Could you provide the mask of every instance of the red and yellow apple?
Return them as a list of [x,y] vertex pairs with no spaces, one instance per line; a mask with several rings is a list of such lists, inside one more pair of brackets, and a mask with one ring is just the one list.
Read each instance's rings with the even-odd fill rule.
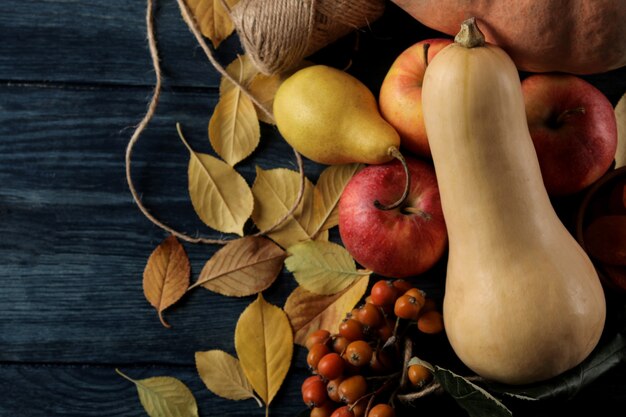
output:
[[389,69],[381,86],[379,97],[379,105],[382,116],[397,130],[401,137],[401,146],[411,152],[417,155],[430,157],[430,152],[422,115],[421,92],[423,78],[427,65],[440,50],[452,43],[452,40],[441,38],[422,40],[402,52],[395,60]]
[[381,165],[372,165],[363,169],[352,178],[343,191],[339,204],[339,230],[344,246],[357,262],[366,268],[378,274],[389,277],[407,277],[421,274],[433,266],[442,256],[447,246],[447,232],[441,206],[439,192],[434,169],[432,163],[406,157],[410,175],[410,188],[407,199],[399,207],[385,211],[375,204],[376,200],[383,205],[388,205],[399,200],[403,193],[406,177],[403,167],[397,160]]
[[614,159],[617,146],[617,128],[615,115],[611,103],[601,91],[583,79],[572,75],[551,73],[532,75],[526,78],[522,82],[528,126],[537,154],[544,183],[549,194],[554,196],[573,194],[589,186],[607,172]]

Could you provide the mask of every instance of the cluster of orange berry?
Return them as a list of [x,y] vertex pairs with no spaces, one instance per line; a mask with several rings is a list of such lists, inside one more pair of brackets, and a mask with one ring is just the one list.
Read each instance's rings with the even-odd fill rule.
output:
[[332,334],[326,329],[315,330],[307,337],[306,346],[308,350],[307,364],[313,374],[302,383],[302,399],[311,410],[310,417],[395,417],[395,409],[387,402],[376,401],[378,396],[391,390],[393,382],[397,388],[402,380],[407,380],[414,387],[420,387],[431,380],[432,374],[426,367],[420,364],[412,365],[405,369],[398,342],[400,329],[406,330],[406,326],[416,322],[419,332],[431,334],[443,332],[443,321],[441,313],[436,310],[434,300],[425,297],[425,293],[404,280],[382,280],[375,283],[364,303],[351,311],[339,325],[337,333]]

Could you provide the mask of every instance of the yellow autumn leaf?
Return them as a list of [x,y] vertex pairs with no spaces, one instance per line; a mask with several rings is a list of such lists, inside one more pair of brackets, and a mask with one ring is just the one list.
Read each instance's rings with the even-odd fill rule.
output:
[[615,114],[617,123],[617,127],[618,141],[617,150],[615,158],[616,163],[615,168],[618,168],[626,165],[626,93],[620,99],[617,104],[615,108]]
[[143,275],[143,288],[145,296],[152,306],[157,310],[160,321],[166,328],[171,326],[165,322],[163,316],[163,311],[172,305],[183,296],[189,283],[190,275],[190,263],[187,255],[183,247],[178,241],[175,236],[169,236],[153,251],[148,260]]
[[255,398],[252,386],[245,375],[238,359],[223,351],[219,350],[212,350],[203,352],[196,352],[195,357],[196,367],[199,375],[209,390],[215,394],[224,398],[234,400],[242,400],[251,398]]
[[312,332],[319,329],[326,329],[332,333],[336,332],[341,321],[345,316],[360,300],[366,292],[369,281],[369,275],[360,278],[347,288],[335,295],[320,295],[307,291],[299,286],[292,292],[286,301],[284,309],[290,320],[294,333],[294,342],[304,347],[308,335]]
[[[271,112],[275,94],[278,88],[286,76],[277,74],[270,76],[261,73],[246,53],[238,57],[229,64],[226,68],[227,73],[241,84],[267,111]],[[220,96],[224,95],[228,92],[234,89],[239,90],[239,88],[228,79],[223,76],[220,85]],[[267,116],[266,112],[258,108],[256,104],[253,104],[256,114],[257,119],[269,124],[274,124],[274,119]]]
[[365,166],[362,164],[355,163],[353,164],[333,165],[328,167],[321,173],[314,190],[314,204],[315,216],[318,222],[314,235],[322,231],[328,230],[338,224],[338,203],[345,187],[352,177]]
[[[252,214],[252,219],[259,229],[266,229],[272,226],[290,210],[297,198],[300,187],[300,176],[297,172],[284,168],[278,168],[266,170],[257,167],[256,178],[252,187],[252,193],[254,197],[254,210]],[[305,177],[304,184],[304,194],[298,207],[281,226],[267,235],[285,249],[299,242],[312,239],[316,224],[315,213],[313,209],[313,184]],[[316,240],[328,240],[328,232],[316,235]]]
[[[274,98],[279,86],[281,85],[285,78],[280,76],[279,74],[271,75],[267,75],[259,73],[249,82],[248,87],[251,93],[263,106],[267,110],[272,111]],[[255,109],[259,120],[268,124],[275,124],[274,118],[269,118],[266,113],[255,106]]]
[[240,297],[255,294],[268,288],[275,280],[282,269],[283,263],[286,256],[286,252],[267,238],[252,236],[247,236],[230,242],[214,254],[201,271],[198,279],[190,289],[200,285],[209,290],[228,296],[236,296]]
[[[206,37],[210,39],[214,47],[217,48],[223,40],[229,36],[234,31],[234,25],[227,11],[222,4],[222,0],[184,0],[194,17],[202,34]],[[225,0],[226,4],[231,8],[239,1],[237,0]]]
[[230,165],[233,166],[251,154],[259,144],[260,138],[260,127],[254,106],[250,98],[242,93],[240,89],[236,88],[227,90],[225,94],[221,96],[210,119],[208,132],[211,144],[216,153]]
[[189,193],[193,207],[200,219],[211,228],[226,233],[234,233],[243,236],[243,226],[252,213],[254,201],[251,191],[243,177],[229,165],[211,155],[195,152],[186,141],[183,136],[178,124],[180,138],[190,152],[190,160],[188,169]]
[[235,348],[244,372],[256,392],[268,407],[273,400],[289,370],[293,353],[293,335],[291,326],[285,312],[281,309],[265,301],[260,293],[256,300],[247,307],[241,315],[235,328]]
[[[249,88],[252,81],[260,72],[246,53],[245,55],[238,55],[225,69],[228,74],[236,80],[245,88]],[[230,90],[239,88],[226,77],[222,77],[220,83],[219,90],[220,96],[225,94]]]
[[285,265],[289,271],[293,273],[296,280],[301,287],[308,291],[318,294],[331,295],[343,290],[359,278],[365,275],[371,275],[370,271],[357,270],[353,259],[344,247],[335,243],[322,241],[309,241],[299,243],[288,248],[289,256],[285,261]]
[[140,401],[146,412],[151,417],[198,417],[198,409],[196,401],[192,393],[186,385],[176,378],[170,377],[154,377],[138,380],[133,379],[116,369],[117,373],[124,378],[133,383],[136,387]]
[[[296,200],[300,187],[300,177],[298,173],[289,169],[281,168],[266,170],[257,167],[257,174],[252,189],[255,203],[252,218],[259,229],[266,229],[272,226],[290,210]],[[267,235],[285,249],[299,242],[312,239],[318,222],[313,206],[314,194],[313,184],[305,177],[304,195],[299,206],[280,227]],[[315,240],[328,240],[328,232],[326,231],[315,236]]]

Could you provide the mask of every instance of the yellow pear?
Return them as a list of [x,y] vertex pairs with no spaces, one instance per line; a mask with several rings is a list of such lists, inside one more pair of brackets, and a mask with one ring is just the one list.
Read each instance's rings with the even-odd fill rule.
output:
[[400,139],[396,130],[383,119],[378,110],[376,99],[370,90],[359,80],[343,71],[323,65],[316,65],[299,70],[282,83],[275,96],[273,110],[276,124],[281,134],[290,145],[307,158],[322,164],[341,164],[357,162],[369,164],[379,164],[387,162],[393,158],[400,144]]

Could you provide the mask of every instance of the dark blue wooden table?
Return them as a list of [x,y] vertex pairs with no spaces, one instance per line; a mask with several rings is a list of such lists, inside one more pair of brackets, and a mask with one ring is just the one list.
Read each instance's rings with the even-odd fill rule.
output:
[[[140,214],[127,188],[124,172],[124,150],[131,133],[143,115],[155,81],[146,42],[145,2],[116,0],[2,0],[0,18],[0,416],[145,416],[134,387],[114,372],[117,367],[136,379],[167,374],[185,381],[197,398],[201,416],[263,416],[253,401],[231,402],[207,392],[195,369],[193,352],[218,348],[234,354],[233,333],[238,316],[254,298],[231,299],[204,290],[192,292],[166,314],[173,329],[164,328],[142,293],[142,273],[149,253],[166,235]],[[166,83],[156,115],[134,150],[133,176],[143,201],[153,214],[188,234],[221,238],[198,220],[187,195],[187,151],[176,136],[175,123],[180,121],[194,149],[211,153],[207,135],[208,119],[217,101],[219,78],[182,20],[175,0],[160,0],[155,21]],[[315,60],[341,66],[353,59],[350,71],[376,92],[389,65],[400,51],[420,39],[435,35],[391,5],[382,19],[361,34],[358,50],[352,35],[316,55]],[[556,409],[571,410],[597,402],[626,406],[626,370],[622,365],[589,387],[569,402],[533,407],[533,415],[548,415]],[[296,168],[291,152],[272,126],[263,125],[261,147],[237,168],[250,183],[257,165],[265,169],[278,166]],[[306,373],[303,349],[296,349],[292,369],[271,409],[272,416],[296,416],[303,408],[299,386]],[[615,103],[626,88],[625,70],[589,78]],[[465,415],[449,398],[424,399],[419,408],[421,415]],[[295,285],[292,277],[285,272],[264,295],[271,302],[281,306]],[[219,247],[187,244],[194,276]],[[218,50],[218,58],[227,64],[239,49],[235,37]],[[323,167],[305,162],[306,175],[314,181]],[[442,282],[421,283],[437,292]]]

